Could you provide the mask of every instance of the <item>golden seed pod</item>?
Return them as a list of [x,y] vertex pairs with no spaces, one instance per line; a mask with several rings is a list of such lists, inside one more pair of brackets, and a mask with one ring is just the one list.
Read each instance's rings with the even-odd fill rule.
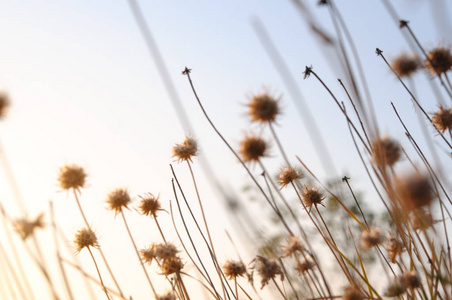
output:
[[197,142],[194,138],[186,136],[185,136],[184,140],[180,143],[172,147],[172,156],[177,158],[179,162],[180,161],[192,161],[192,157],[197,155],[198,149]]
[[246,162],[255,162],[259,161],[259,159],[265,156],[267,148],[267,144],[262,138],[255,136],[245,136],[243,140],[240,143],[240,153],[242,157],[242,159]]
[[400,159],[401,155],[401,148],[399,143],[393,139],[388,137],[382,137],[377,139],[373,142],[372,149],[372,160],[375,165],[381,167],[389,166],[390,167],[394,165]]
[[408,55],[404,53],[399,56],[392,61],[392,67],[397,75],[401,77],[407,77],[411,76],[414,72],[416,72],[419,67],[419,65],[418,58],[414,55]]
[[426,176],[416,172],[416,173],[400,178],[395,181],[395,186],[396,192],[400,200],[400,203],[403,208],[409,211],[415,210],[428,205],[433,201],[434,197],[433,188],[430,179]]
[[8,109],[10,105],[10,99],[7,93],[3,92],[0,91],[0,119],[3,119],[6,115]]
[[75,164],[66,164],[59,169],[58,181],[61,188],[65,190],[73,189],[78,190],[84,187],[86,182],[86,174],[83,168]]
[[115,211],[116,214],[120,212],[121,212],[122,208],[127,208],[127,206],[131,201],[131,199],[127,189],[125,188],[119,187],[121,188],[117,188],[109,193],[107,197],[106,203],[108,204],[108,208],[111,210]]
[[229,280],[234,279],[240,276],[244,276],[246,272],[246,267],[244,263],[240,261],[228,260],[227,259],[223,266],[224,273],[228,278]]
[[362,249],[366,251],[375,246],[380,245],[383,241],[384,238],[379,228],[375,228],[369,231],[365,230],[362,232],[360,242]]
[[425,60],[425,64],[426,66],[432,74],[436,74],[436,72],[437,71],[440,76],[444,73],[448,71],[452,68],[452,55],[450,49],[448,49],[444,47],[439,47],[432,50],[428,53],[428,59]]
[[442,106],[440,106],[439,110],[435,113],[434,113],[432,118],[432,122],[437,129],[442,132],[444,132],[447,130],[452,130],[452,108],[447,109]]
[[286,167],[281,170],[281,171],[278,178],[281,186],[284,187],[289,184],[293,182],[293,181],[302,177],[302,173],[299,171],[291,167]]
[[279,109],[278,100],[274,98],[266,93],[261,93],[253,97],[252,97],[248,106],[249,108],[249,113],[251,120],[262,123],[267,122],[273,122],[276,118],[279,113]]
[[83,248],[88,247],[95,247],[95,248],[99,247],[97,236],[91,228],[83,228],[79,230],[76,232],[74,240],[75,247],[77,252],[80,252]]

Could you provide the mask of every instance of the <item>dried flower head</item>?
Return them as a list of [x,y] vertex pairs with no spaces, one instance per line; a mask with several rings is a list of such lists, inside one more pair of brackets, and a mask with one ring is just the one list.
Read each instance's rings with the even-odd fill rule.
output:
[[43,220],[44,216],[42,212],[34,219],[30,219],[22,218],[15,220],[13,225],[15,230],[20,236],[23,240],[26,240],[30,235],[34,233],[35,230],[39,228],[43,228],[45,224]]
[[295,236],[291,236],[288,240],[287,242],[287,246],[283,246],[282,249],[282,251],[284,255],[284,257],[293,256],[295,256],[297,252],[302,253],[305,249],[302,242],[299,238]]
[[161,243],[155,246],[155,255],[158,259],[163,260],[168,260],[176,258],[177,254],[179,251],[175,245],[171,243]]
[[117,214],[122,211],[122,208],[127,208],[127,206],[131,201],[131,199],[127,189],[125,188],[119,187],[121,188],[117,188],[112,191],[107,195],[107,199],[106,201],[108,205],[110,210],[113,210]]
[[375,228],[369,231],[366,230],[362,232],[360,242],[362,249],[367,251],[371,248],[380,244],[383,242],[383,234],[382,236],[381,231],[379,228]]
[[171,291],[167,291],[165,294],[161,295],[157,295],[157,296],[156,300],[176,300],[176,298],[173,292]]
[[156,253],[156,244],[154,243],[152,243],[148,248],[142,249],[140,251],[141,258],[142,260],[150,265],[151,264],[153,260],[157,258]]
[[284,280],[284,276],[281,269],[280,265],[273,259],[268,259],[264,257],[258,255],[254,260],[254,264],[255,263],[253,268],[255,268],[262,279],[261,282],[261,288],[263,288],[269,281],[269,280],[273,279],[277,276],[275,275],[279,275],[281,276],[281,280]]
[[356,285],[351,285],[347,287],[344,289],[343,300],[361,300],[363,299],[363,295],[359,289]]
[[246,267],[244,263],[240,261],[228,260],[227,259],[223,266],[224,273],[228,278],[229,280],[234,279],[240,276],[244,276],[246,272]]
[[240,152],[242,157],[245,162],[256,162],[261,158],[265,156],[267,148],[267,144],[266,143],[262,138],[255,136],[245,136],[245,137],[240,143]]
[[197,155],[198,148],[197,146],[197,142],[194,138],[186,136],[185,136],[184,140],[180,143],[172,147],[172,156],[177,158],[179,162],[180,161],[192,161],[192,157]]
[[4,92],[0,92],[0,119],[3,119],[6,115],[6,113],[10,105],[10,100],[8,94]]
[[282,187],[284,187],[289,184],[293,182],[293,181],[302,177],[302,173],[294,168],[290,167],[286,167],[282,169],[279,175],[279,182]]
[[393,263],[395,263],[397,258],[401,255],[404,250],[404,244],[390,233],[388,239],[388,244],[386,248],[388,252],[389,260]]
[[310,186],[305,185],[302,194],[302,199],[306,207],[310,209],[311,211],[312,206],[323,205],[322,202],[326,197],[317,188]]
[[420,284],[420,279],[416,271],[412,270],[406,270],[403,274],[402,276],[404,284],[407,288],[412,288],[412,289],[420,287],[421,283]]
[[67,190],[71,189],[78,190],[85,186],[86,174],[83,168],[77,165],[73,164],[66,164],[59,169],[59,173],[58,178],[59,184],[62,189]]
[[406,286],[402,277],[400,276],[399,276],[392,282],[390,284],[386,290],[385,295],[389,297],[397,297],[402,295],[406,290]]
[[249,115],[251,116],[251,120],[262,123],[274,121],[279,112],[278,100],[266,93],[261,93],[252,97],[248,106],[249,108]]
[[184,265],[180,257],[177,256],[167,260],[163,260],[160,265],[161,274],[167,276],[168,276],[175,273],[180,273]]
[[392,61],[392,67],[397,75],[401,77],[407,77],[412,75],[419,67],[418,58],[414,55],[408,55],[404,53]]
[[140,211],[142,215],[150,216],[155,218],[158,212],[164,210],[161,208],[161,204],[158,195],[156,198],[153,194],[149,193],[147,193],[143,196],[139,196],[141,199],[139,206]]
[[432,121],[433,124],[439,131],[444,132],[447,130],[451,131],[452,129],[452,108],[446,109],[442,106],[440,106],[439,110],[435,113],[433,114]]
[[401,153],[401,148],[399,143],[391,138],[387,137],[382,137],[377,139],[373,142],[372,149],[372,160],[374,164],[380,167],[384,167],[387,166],[391,167],[400,159]]
[[417,172],[412,174],[396,180],[395,185],[396,191],[399,197],[401,204],[403,208],[410,211],[429,205],[433,201],[434,197],[433,189],[429,177],[428,177]]
[[410,218],[410,223],[414,230],[425,230],[431,227],[434,223],[434,221],[432,215],[428,212],[422,209],[419,209],[412,212],[411,211]]
[[83,248],[88,247],[99,247],[97,236],[91,228],[83,228],[79,230],[76,232],[74,240],[75,247],[77,252],[80,252]]
[[316,264],[312,257],[311,256],[307,256],[301,261],[297,261],[297,265],[296,269],[300,275],[306,273],[310,270],[314,268]]
[[425,64],[429,70],[431,74],[438,74],[435,72],[437,71],[440,76],[444,73],[448,71],[452,68],[452,55],[450,49],[448,49],[444,47],[439,47],[432,50],[428,53],[428,59],[425,60]]

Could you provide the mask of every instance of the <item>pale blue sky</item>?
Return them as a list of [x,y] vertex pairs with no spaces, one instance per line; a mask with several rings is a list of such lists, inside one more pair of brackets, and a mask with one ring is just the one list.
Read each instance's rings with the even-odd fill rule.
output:
[[[81,196],[89,218],[100,234],[106,253],[114,257],[120,252],[127,253],[126,263],[134,266],[131,272],[118,262],[113,266],[126,272],[119,276],[127,282],[128,273],[140,271],[130,244],[117,242],[115,238],[128,241],[120,219],[114,219],[113,213],[105,210],[105,194],[117,186],[127,186],[134,195],[149,192],[160,195],[166,209],[172,196],[169,164],[173,163],[190,192],[191,187],[186,167],[177,165],[171,157],[171,145],[182,140],[185,133],[177,119],[154,63],[150,57],[126,1],[105,1],[4,1],[0,3],[0,86],[11,94],[12,106],[8,117],[0,126],[0,136],[22,193],[32,215],[47,210],[49,198],[54,200],[57,218],[70,238],[82,223],[72,198],[59,191],[56,181],[59,166],[65,163],[76,163],[84,166],[89,174],[89,186]],[[260,18],[293,74],[334,155],[336,166],[343,176],[345,171],[360,184],[367,186],[367,179],[358,177],[363,172],[351,143],[345,122],[330,98],[313,77],[304,81],[302,73],[306,65],[313,65],[315,70],[341,99],[346,100],[336,79],[344,75],[333,72],[303,20],[289,1],[140,1],[145,16],[166,63],[171,77],[194,127],[192,134],[199,140],[201,152],[211,160],[220,178],[238,190],[249,180],[244,171],[208,125],[195,101],[186,78],[180,74],[185,66],[193,69],[192,78],[205,107],[218,128],[236,149],[244,133],[249,131],[250,125],[246,113],[247,96],[260,91],[265,85],[282,97],[283,114],[279,120],[278,132],[291,157],[299,154],[322,178],[326,178],[313,146],[282,81],[262,47],[250,23],[253,17]],[[400,126],[392,112],[389,101],[395,102],[415,133],[420,134],[408,96],[375,53],[375,47],[382,48],[388,60],[409,49],[398,29],[382,6],[381,1],[351,1],[336,1],[357,44],[381,123],[381,130],[399,139],[409,147]],[[428,1],[399,1],[394,5],[401,16],[409,20],[420,41],[428,48],[440,45],[450,46],[450,28],[436,28]],[[217,211],[221,205],[211,188],[207,185],[195,161],[195,170],[199,175],[200,185],[206,208],[220,243],[226,239],[222,229],[229,227],[227,217]],[[148,228],[154,225],[144,218],[136,220],[130,215],[140,246],[147,245]],[[316,0],[308,4],[326,30],[333,32],[327,8],[315,6]],[[150,291],[139,287],[139,282],[124,283],[124,288],[137,299],[144,299]],[[267,164],[276,171],[282,162],[275,145]],[[3,202],[11,196],[3,183],[5,179],[3,173],[0,196]],[[426,78],[419,74],[416,78],[420,91],[425,85]],[[435,109],[436,101],[424,98],[429,112]],[[7,206],[13,216],[18,216],[16,207],[8,202]],[[163,221],[168,231],[173,231],[168,217]],[[233,250],[227,249],[220,258],[225,258]],[[37,291],[37,295],[45,295],[46,291]]]

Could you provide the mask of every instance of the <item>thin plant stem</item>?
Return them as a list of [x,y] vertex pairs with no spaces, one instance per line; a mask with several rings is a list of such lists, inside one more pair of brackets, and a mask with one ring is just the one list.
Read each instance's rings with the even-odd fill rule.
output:
[[[215,265],[216,270],[219,276],[221,284],[223,290],[225,290],[224,282],[223,281],[223,277],[221,274],[221,269],[218,264],[218,260],[217,258],[212,240],[206,218],[202,203],[197,186],[196,180],[190,163],[187,159],[187,164],[192,178],[199,206],[200,206],[201,213],[206,231],[209,241],[212,252],[213,257],[216,262]],[[226,295],[223,296],[226,298]]]
[[49,207],[51,219],[52,234],[53,236],[55,246],[58,265],[58,266],[60,270],[64,285],[66,289],[67,294],[68,298],[73,300],[74,298],[71,287],[69,283],[65,269],[61,259],[61,254],[59,242],[57,233],[57,229],[55,219],[53,203],[52,201],[49,201]]
[[151,281],[147,271],[144,265],[143,261],[141,257],[138,249],[132,235],[128,225],[122,208],[120,212],[125,225],[127,231],[132,243],[141,266],[145,274],[147,280],[150,286],[154,296],[155,297],[157,298],[157,294],[153,285]]
[[157,219],[157,216],[155,215],[154,214],[153,218],[155,222],[161,236],[164,242],[166,243],[166,239],[164,235]]
[[87,246],[87,248],[93,261],[98,275],[100,280],[100,282],[102,286],[106,296],[109,300],[111,299],[105,286],[97,264],[92,252],[89,246]]

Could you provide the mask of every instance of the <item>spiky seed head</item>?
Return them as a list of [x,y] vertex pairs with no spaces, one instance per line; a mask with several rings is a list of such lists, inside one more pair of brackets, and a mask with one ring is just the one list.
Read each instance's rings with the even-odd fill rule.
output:
[[448,71],[452,68],[452,55],[450,49],[443,47],[439,47],[432,50],[428,53],[428,59],[425,60],[425,64],[429,70],[431,74],[436,74],[436,73],[434,66],[438,72],[440,76],[444,73]]
[[6,92],[0,91],[0,119],[3,119],[6,115],[8,109],[10,105],[10,100],[8,95]]
[[434,221],[432,215],[428,212],[422,209],[418,209],[410,213],[410,223],[414,230],[425,230],[431,227],[434,223]]
[[293,182],[293,181],[302,177],[302,173],[294,168],[290,167],[286,167],[282,169],[279,175],[279,182],[282,187],[284,187],[289,184]]
[[365,230],[362,232],[360,242],[362,249],[366,251],[375,246],[380,245],[383,241],[383,235],[381,234],[381,230],[378,228],[374,228],[369,231]]
[[131,201],[131,199],[129,193],[127,189],[122,187],[119,187],[110,192],[107,196],[106,203],[108,204],[108,208],[111,210],[115,211],[116,214],[120,213],[123,208],[127,208],[127,206]]
[[65,190],[73,189],[78,190],[84,187],[86,182],[86,174],[83,168],[75,164],[66,164],[59,169],[58,181],[61,188]]
[[282,251],[284,255],[284,257],[292,256],[296,256],[297,253],[302,253],[305,249],[301,240],[301,239],[295,236],[291,236],[287,241],[287,246],[283,246],[282,249]]
[[396,192],[399,197],[402,207],[407,210],[410,211],[429,205],[433,201],[434,197],[433,189],[429,177],[428,177],[417,172],[396,180],[395,183]]
[[406,286],[402,277],[400,276],[398,276],[395,280],[391,282],[389,286],[387,288],[385,294],[385,296],[390,297],[397,297],[402,295],[406,290]]
[[302,194],[302,199],[304,203],[307,208],[311,209],[313,205],[315,206],[319,205],[319,204],[323,206],[322,201],[326,198],[321,191],[314,187],[305,185]]
[[267,144],[262,138],[255,136],[249,136],[247,135],[240,143],[240,153],[242,157],[245,162],[255,162],[260,161],[258,160],[266,155],[267,146]]
[[176,300],[176,298],[173,292],[171,291],[167,291],[166,293],[161,295],[157,295],[157,300]]
[[192,157],[197,155],[198,149],[197,143],[196,139],[195,139],[191,137],[185,136],[184,140],[180,143],[172,147],[172,156],[177,158],[179,162],[180,161],[192,161]]
[[155,255],[158,259],[163,260],[168,260],[176,258],[179,251],[175,245],[171,243],[161,243],[155,246]]
[[139,196],[141,199],[139,206],[139,211],[140,209],[141,214],[152,217],[156,217],[156,216],[159,211],[163,211],[162,207],[161,209],[161,204],[158,195],[156,198],[152,193],[148,193],[143,196]]
[[91,228],[86,228],[86,227],[77,231],[75,235],[74,242],[76,251],[79,252],[84,248],[87,247],[95,247],[95,248],[99,247],[98,241],[97,237],[95,233]]
[[20,218],[14,221],[13,225],[15,230],[20,236],[23,240],[26,240],[30,235],[34,233],[36,229],[40,228],[44,228],[45,224],[43,219],[45,214],[41,213],[34,219],[32,219]]
[[405,270],[402,276],[405,286],[412,289],[420,287],[421,284],[420,279],[416,271],[412,270]]
[[350,285],[344,289],[343,300],[362,300],[363,298],[363,296],[361,292],[357,286],[355,285]]
[[156,251],[156,245],[157,244],[153,243],[147,248],[143,249],[140,250],[140,255],[143,261],[149,264],[150,265],[154,259],[155,260],[157,258]]
[[244,276],[246,272],[246,267],[244,263],[240,261],[228,260],[227,259],[223,266],[224,273],[228,278],[229,280],[234,279],[240,276]]
[[160,265],[161,274],[167,276],[168,276],[175,273],[180,273],[184,265],[180,257],[177,256],[167,260],[163,260]]
[[437,129],[442,132],[444,132],[447,130],[451,131],[452,129],[452,108],[447,109],[442,106],[440,106],[439,110],[435,113],[434,113],[432,118],[432,122]]
[[377,139],[373,142],[372,149],[372,160],[375,165],[381,167],[389,166],[390,167],[394,165],[401,157],[401,148],[399,143],[393,139],[388,137],[382,137]]
[[281,268],[277,261],[273,259],[268,259],[264,257],[258,255],[254,261],[254,267],[262,278],[261,283],[261,288],[263,288],[270,280],[275,278],[278,274],[279,275],[281,276],[281,280],[284,280],[284,276],[282,272]]
[[404,53],[403,53],[392,61],[392,67],[398,76],[403,77],[408,77],[412,75],[419,67],[419,63],[418,58],[414,55],[408,55]]
[[395,263],[397,258],[401,255],[404,250],[404,244],[390,233],[388,237],[388,244],[386,248],[387,252],[388,252],[388,256],[391,263]]
[[261,93],[252,97],[248,106],[249,108],[249,114],[252,121],[263,123],[268,122],[273,122],[276,118],[279,113],[279,107],[278,100],[266,93]]
[[312,257],[310,256],[306,256],[303,260],[299,261],[297,261],[297,265],[296,269],[300,275],[308,272],[314,268],[316,264]]

